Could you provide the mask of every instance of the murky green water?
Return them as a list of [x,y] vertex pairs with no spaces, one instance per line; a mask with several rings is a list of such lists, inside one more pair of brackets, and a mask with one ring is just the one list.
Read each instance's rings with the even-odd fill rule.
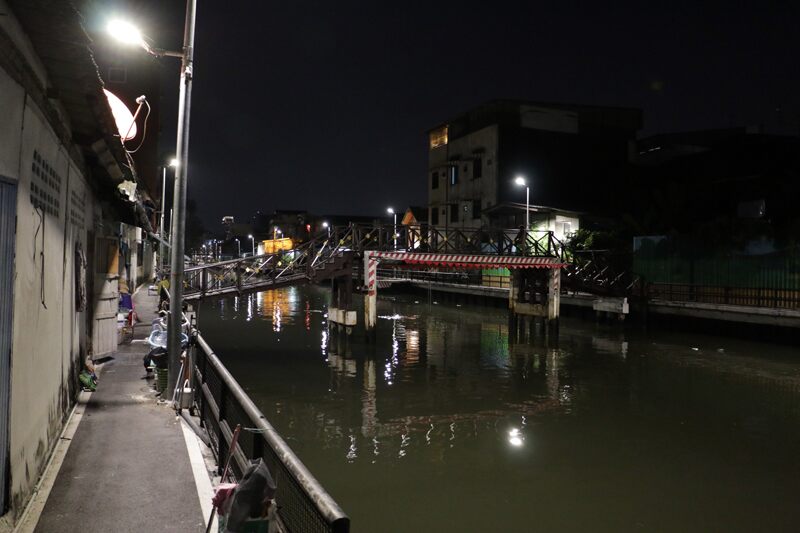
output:
[[800,349],[715,336],[616,328],[562,318],[559,344],[509,344],[505,309],[444,303],[430,306],[422,296],[380,301],[377,343],[368,345],[358,329],[347,346],[328,336],[324,320],[328,291],[315,287],[295,287],[204,304],[200,318],[201,331],[239,381],[314,474],[352,518],[354,532],[435,531],[800,531]]

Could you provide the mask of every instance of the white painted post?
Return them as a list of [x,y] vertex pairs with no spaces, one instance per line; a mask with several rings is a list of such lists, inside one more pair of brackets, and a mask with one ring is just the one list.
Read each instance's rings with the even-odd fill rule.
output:
[[364,267],[367,290],[365,298],[365,327],[367,332],[372,332],[375,328],[377,317],[377,310],[376,306],[377,294],[377,282],[376,278],[377,272],[377,259],[372,252],[365,252],[364,257]]
[[560,314],[560,292],[561,270],[558,268],[551,268],[548,285],[548,304],[547,317],[549,320],[558,319]]

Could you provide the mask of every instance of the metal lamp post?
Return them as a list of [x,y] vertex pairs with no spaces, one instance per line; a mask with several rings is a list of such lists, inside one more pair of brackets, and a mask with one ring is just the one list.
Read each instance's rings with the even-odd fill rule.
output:
[[387,213],[393,215],[393,246],[396,251],[397,248],[397,215],[395,211],[392,207],[387,207]]
[[170,258],[170,311],[168,325],[169,381],[166,397],[171,397],[179,377],[180,367],[182,308],[183,293],[187,182],[191,98],[196,11],[197,0],[187,0],[183,46],[182,51],[171,51],[151,47],[133,25],[119,21],[113,21],[109,24],[108,31],[121,41],[141,47],[150,54],[159,57],[178,57],[182,60],[177,132],[177,166],[174,187]]
[[255,247],[254,236],[251,234],[249,234],[248,237],[251,241],[252,251],[252,256],[255,257],[256,253]]
[[517,176],[515,179],[515,184],[519,186],[525,186],[526,190],[526,224],[525,222],[526,231],[530,231],[530,224],[529,215],[530,211],[529,196],[529,187],[526,182],[525,178],[521,176]]
[[237,244],[237,258],[241,258],[241,249],[240,240],[237,238],[235,238],[235,240]]
[[159,234],[161,241],[159,244],[159,264],[161,271],[164,268],[166,251],[164,243],[167,239],[164,232],[165,214],[165,207],[164,203],[166,198],[167,167],[177,167],[177,159],[172,158],[168,165],[162,165],[162,191],[161,200],[160,221]]
[[322,222],[322,227],[327,230],[328,237],[332,236],[331,235],[331,229],[329,224],[327,221],[323,221],[325,222]]

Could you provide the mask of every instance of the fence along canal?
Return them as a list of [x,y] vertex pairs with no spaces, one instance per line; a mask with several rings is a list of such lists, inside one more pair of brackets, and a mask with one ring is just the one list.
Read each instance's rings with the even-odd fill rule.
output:
[[195,388],[195,399],[202,423],[208,433],[212,447],[219,461],[227,457],[234,428],[240,423],[243,429],[233,454],[232,468],[239,479],[252,459],[262,458],[276,482],[277,488],[275,499],[278,506],[279,529],[288,533],[313,533],[317,532],[348,533],[350,528],[350,519],[294,453],[225,367],[202,336],[198,333],[192,348],[193,352]]

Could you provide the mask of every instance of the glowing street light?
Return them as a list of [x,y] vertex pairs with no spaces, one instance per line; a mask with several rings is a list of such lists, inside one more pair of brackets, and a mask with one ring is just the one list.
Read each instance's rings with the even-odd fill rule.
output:
[[241,258],[241,247],[239,238],[235,238],[234,240],[236,241],[237,245],[237,253],[238,251],[237,257]]
[[529,217],[529,210],[530,212],[529,203],[529,187],[524,177],[522,176],[517,176],[514,181],[516,185],[520,186],[524,186],[526,189],[526,231],[530,230]]
[[117,19],[114,19],[109,22],[107,26],[107,32],[119,41],[125,44],[142,46],[147,51],[149,47],[145,42],[141,33],[138,28],[129,22]]
[[252,254],[253,258],[256,254],[255,251],[255,247],[254,238],[252,234],[249,234],[248,237],[251,241],[252,249]]
[[322,223],[322,227],[326,229],[329,237],[331,236],[331,229],[329,224],[327,221],[323,221]]

